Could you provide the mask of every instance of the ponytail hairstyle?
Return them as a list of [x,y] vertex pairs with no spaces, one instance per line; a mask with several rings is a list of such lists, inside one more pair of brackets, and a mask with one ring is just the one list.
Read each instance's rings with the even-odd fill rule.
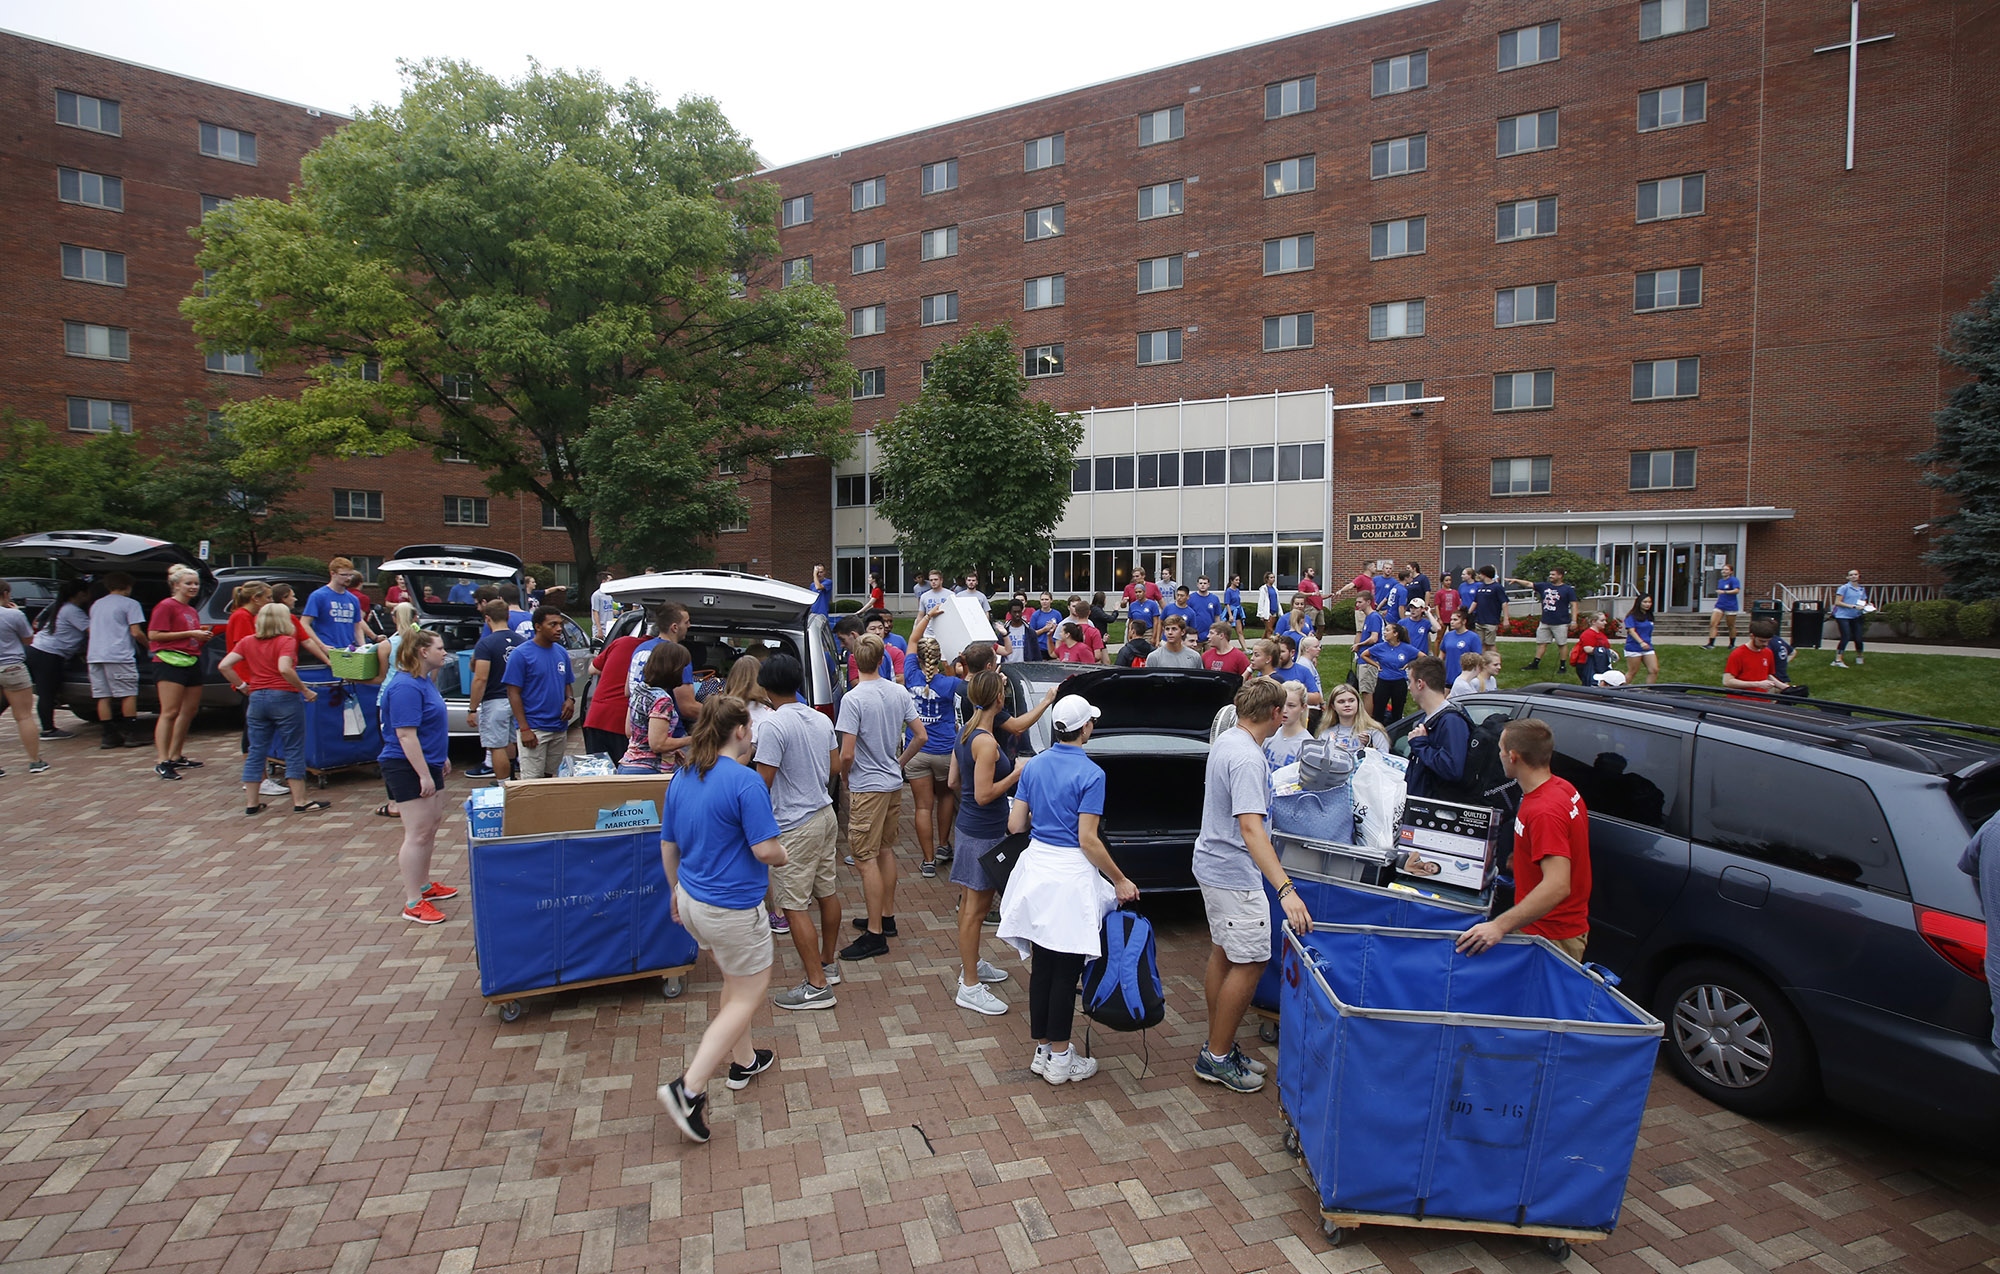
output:
[[260,580],[251,580],[237,586],[232,595],[229,610],[248,609],[255,613],[270,599],[271,587],[267,582]]
[[423,651],[435,643],[441,643],[442,639],[438,633],[425,630],[417,630],[407,635],[399,646],[396,658],[397,667],[404,673],[413,676],[423,676],[420,660]]
[[406,644],[417,630],[416,611],[415,605],[405,600],[396,604],[392,609],[393,620],[395,631],[401,635]]
[[928,681],[946,673],[942,661],[940,645],[936,639],[927,635],[917,643],[918,663]]
[[736,728],[749,726],[749,709],[743,700],[729,695],[715,695],[703,703],[702,712],[691,733],[688,763],[700,778],[706,778],[729,743]]
[[993,668],[987,668],[975,673],[968,684],[967,697],[976,710],[982,711],[995,707],[1000,703],[1006,685],[1004,676]]

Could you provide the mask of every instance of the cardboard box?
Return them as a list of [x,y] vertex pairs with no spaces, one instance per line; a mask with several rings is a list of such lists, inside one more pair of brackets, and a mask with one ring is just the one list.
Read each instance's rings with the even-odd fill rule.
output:
[[652,801],[656,810],[663,806],[669,775],[600,776],[512,781],[504,784],[504,834],[509,837],[595,832],[601,812],[618,808],[629,801]]
[[956,658],[966,646],[979,642],[992,643],[996,641],[993,622],[989,614],[973,599],[962,597],[953,597],[943,605],[933,617],[926,629],[926,635],[935,638],[939,643],[941,657],[947,665]]
[[502,787],[495,785],[472,790],[465,803],[470,837],[475,840],[502,836],[504,832],[505,791]]
[[1398,848],[1408,852],[1397,873],[1414,879],[1476,891],[1484,890],[1494,869],[1504,817],[1498,810],[1423,797],[1408,798],[1398,830]]

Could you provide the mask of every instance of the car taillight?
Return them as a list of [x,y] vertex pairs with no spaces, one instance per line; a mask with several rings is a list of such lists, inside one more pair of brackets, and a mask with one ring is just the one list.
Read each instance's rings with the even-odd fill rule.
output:
[[1939,955],[1966,974],[1985,981],[1988,929],[1985,923],[1953,914],[1916,907],[1915,912],[1920,935]]
[[816,704],[816,709],[831,721],[837,722],[837,705],[833,703]]

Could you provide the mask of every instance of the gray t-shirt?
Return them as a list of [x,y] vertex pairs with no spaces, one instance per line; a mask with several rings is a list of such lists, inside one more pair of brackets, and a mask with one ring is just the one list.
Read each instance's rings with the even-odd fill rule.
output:
[[133,623],[143,626],[146,622],[145,610],[140,603],[129,595],[107,593],[91,606],[87,658],[88,663],[132,663],[136,654],[130,627]]
[[904,781],[898,762],[904,742],[904,726],[919,719],[914,700],[903,686],[882,678],[860,681],[841,698],[836,725],[839,734],[856,736],[855,755],[847,780],[850,791],[861,793],[899,791]]
[[16,608],[0,608],[0,665],[25,664],[25,649],[33,640],[32,627],[23,612]]
[[1242,814],[1268,815],[1270,802],[1269,763],[1265,752],[1245,729],[1236,726],[1224,732],[1212,745],[1207,762],[1201,830],[1193,852],[1193,872],[1198,884],[1218,889],[1259,890],[1263,876],[1250,856],[1237,817]]
[[88,611],[79,605],[67,604],[61,606],[53,625],[36,634],[33,641],[33,648],[68,659],[83,649],[88,635]]
[[1180,652],[1174,652],[1163,646],[1148,654],[1145,663],[1146,668],[1169,668],[1200,669],[1203,665],[1199,652],[1184,644]]
[[790,832],[832,802],[828,790],[830,754],[838,745],[833,725],[819,712],[795,702],[782,706],[765,719],[756,732],[755,764],[772,766],[777,771],[771,785],[772,810],[781,832]]

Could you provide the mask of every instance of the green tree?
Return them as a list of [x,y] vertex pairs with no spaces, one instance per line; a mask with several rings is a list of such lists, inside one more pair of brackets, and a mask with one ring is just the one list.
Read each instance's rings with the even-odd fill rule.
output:
[[1564,572],[1565,582],[1574,588],[1579,598],[1588,597],[1604,586],[1605,570],[1600,564],[1560,546],[1543,545],[1522,556],[1513,570],[1513,577],[1539,583],[1545,579],[1548,571],[1554,567]]
[[881,488],[876,509],[894,526],[903,559],[920,569],[936,567],[950,575],[974,568],[987,575],[1022,571],[1047,562],[1053,533],[1068,501],[1073,455],[1083,436],[1083,422],[1029,398],[1012,329],[974,329],[958,342],[934,351],[931,375],[917,399],[875,432]]
[[158,514],[147,485],[154,461],[140,452],[130,434],[115,433],[74,440],[53,434],[43,423],[0,411],[0,537],[50,530],[103,528],[157,534]]
[[1957,507],[1935,519],[1938,539],[1925,559],[1952,579],[1954,595],[1964,601],[2000,597],[2000,282],[1997,278],[1985,294],[1954,319],[1945,357],[1969,376],[1934,416],[1936,434],[1933,446],[1913,459],[1926,467],[1920,480],[1951,495]]
[[154,534],[193,546],[203,539],[213,540],[212,552],[217,559],[230,553],[267,554],[274,545],[293,545],[326,533],[315,517],[284,503],[300,486],[299,470],[291,465],[260,463],[246,451],[229,421],[210,422],[199,412],[181,424],[150,432],[149,441],[158,445],[156,457],[142,484],[144,502],[157,511]]
[[[406,64],[402,102],[369,110],[306,157],[292,200],[241,199],[205,217],[199,263],[212,274],[182,308],[209,349],[255,349],[267,364],[301,370],[305,387],[231,405],[246,467],[422,448],[470,460],[492,492],[540,497],[568,528],[581,578],[594,576],[598,539],[629,556],[684,557],[742,509],[712,490],[716,470],[808,451],[838,459],[849,445],[844,318],[831,291],[811,286],[763,288],[777,244],[775,189],[746,177],[759,161],[712,101],[692,97],[669,109],[636,83],[616,89],[595,76],[541,70],[507,83],[458,62]],[[814,384],[838,391],[819,401]]]

